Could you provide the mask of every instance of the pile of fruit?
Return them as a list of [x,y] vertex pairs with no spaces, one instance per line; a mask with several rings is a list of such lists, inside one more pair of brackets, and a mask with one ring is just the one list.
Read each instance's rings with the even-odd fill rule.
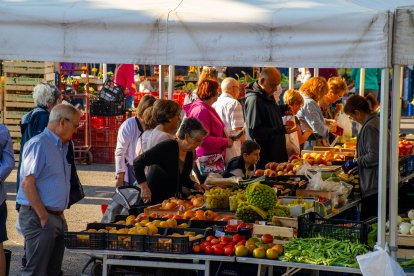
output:
[[257,176],[277,177],[275,176],[286,175],[295,175],[297,170],[303,165],[303,162],[301,158],[297,156],[294,155],[289,158],[289,162],[275,163],[277,162],[269,162],[269,163],[265,165],[265,170],[256,170],[254,176],[259,177]]
[[252,256],[256,258],[266,258],[274,260],[279,258],[283,253],[284,249],[282,245],[273,243],[273,236],[269,234],[262,235],[261,239],[255,238],[251,238],[246,241],[245,237],[238,234],[231,236],[224,236],[220,237],[208,236],[205,241],[199,244],[193,245],[192,249],[193,253],[200,253],[220,255],[236,256],[241,257]]
[[399,141],[399,147],[398,145],[399,152],[399,156],[408,156],[413,154],[414,146],[413,148],[413,143],[407,140],[403,140]]
[[303,157],[304,161],[305,161],[311,165],[332,165],[332,161],[344,161],[347,156],[351,157],[354,155],[353,154],[349,152],[341,154],[337,153],[333,151],[328,151],[324,152],[313,152],[311,153],[307,152],[303,154]]
[[254,222],[258,220],[268,220],[268,215],[267,211],[272,210],[276,205],[277,197],[276,193],[274,189],[266,185],[256,182],[248,185],[246,189],[246,196],[247,202],[239,203],[236,213],[236,217],[246,222],[250,223]]
[[201,207],[204,203],[203,195],[191,195],[190,197],[189,195],[189,200],[185,200],[173,197],[162,202],[160,209],[165,210],[184,210],[191,209],[199,207]]
[[229,197],[230,197],[232,193],[230,189],[227,189],[218,187],[214,187],[204,192],[204,197],[206,204],[206,208],[211,209],[228,209],[229,207]]

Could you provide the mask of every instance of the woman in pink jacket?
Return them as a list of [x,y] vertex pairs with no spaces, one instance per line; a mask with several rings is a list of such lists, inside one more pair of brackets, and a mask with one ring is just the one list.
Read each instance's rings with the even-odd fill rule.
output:
[[123,88],[125,95],[126,99],[125,100],[125,104],[127,109],[134,108],[134,96],[136,92],[136,87],[134,79],[134,65],[132,64],[121,64],[116,70],[115,75],[115,79],[114,81]]
[[[225,155],[225,149],[233,145],[233,140],[226,137],[224,130],[224,124],[212,105],[218,99],[218,91],[219,85],[217,81],[210,79],[206,79],[199,84],[197,93],[198,99],[192,103],[188,104],[183,107],[187,117],[193,117],[199,120],[207,131],[208,133],[201,144],[196,149],[196,154],[197,158],[203,156],[214,154],[220,154]],[[199,171],[197,165],[194,165],[194,169],[201,184],[205,182],[206,176],[202,176]]]

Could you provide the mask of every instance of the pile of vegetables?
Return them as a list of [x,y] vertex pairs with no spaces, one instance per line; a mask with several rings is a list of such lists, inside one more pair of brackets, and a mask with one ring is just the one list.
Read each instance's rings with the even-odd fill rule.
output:
[[252,205],[262,209],[266,211],[273,208],[276,204],[277,198],[276,192],[272,188],[267,185],[258,183],[253,183],[249,185],[248,185],[246,189],[246,194],[247,202]]
[[319,265],[333,266],[341,266],[355,268],[359,267],[355,256],[367,253],[368,249],[366,245],[349,241],[350,240],[341,240],[343,241],[328,238],[319,237],[315,238],[298,238],[294,239],[285,245],[285,250],[284,255],[279,259],[288,262],[296,262]]
[[236,213],[236,217],[248,223],[254,223],[255,221],[266,220],[267,218],[267,213],[261,209],[255,206],[251,205],[247,203],[240,203],[238,207]]
[[[408,212],[408,218],[401,218],[399,215],[397,221],[399,233],[403,235],[414,235],[414,209],[413,209]],[[387,221],[386,225],[388,229],[389,227],[389,221]]]

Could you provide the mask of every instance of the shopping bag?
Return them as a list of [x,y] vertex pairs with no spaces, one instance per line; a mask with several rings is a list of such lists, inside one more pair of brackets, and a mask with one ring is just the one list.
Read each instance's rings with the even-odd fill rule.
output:
[[222,154],[213,154],[209,155],[203,156],[197,158],[196,163],[198,168],[202,176],[206,176],[210,173],[222,173],[224,170],[224,159]]
[[364,276],[402,276],[406,275],[406,274],[401,267],[387,252],[387,251],[380,247],[376,246],[374,249],[375,251],[360,255],[356,257],[359,265],[360,269]]
[[336,122],[337,122],[337,126],[343,129],[343,134],[341,135],[345,141],[349,140],[352,136],[352,123],[350,119],[349,120],[349,116],[342,112],[338,115]]
[[140,83],[139,86],[139,92],[149,92],[154,91],[153,86],[152,88],[151,82],[146,79]]

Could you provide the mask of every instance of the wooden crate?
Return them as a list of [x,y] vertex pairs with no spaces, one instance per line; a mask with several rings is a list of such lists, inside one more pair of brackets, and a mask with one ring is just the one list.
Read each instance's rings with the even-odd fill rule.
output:
[[25,75],[31,74],[29,75],[36,74],[43,74],[45,75],[50,73],[54,73],[54,63],[52,62],[44,62],[24,61],[4,61],[3,64],[3,71],[7,74],[27,74]]
[[272,235],[274,239],[273,243],[275,243],[282,244],[287,242],[292,239],[295,235],[295,231],[293,228],[287,227],[283,227],[266,225],[254,224],[253,227],[253,237],[260,238],[263,234],[268,234]]
[[297,218],[283,217],[274,216],[272,219],[272,223],[274,226],[285,227],[293,228],[297,229],[298,227],[298,220]]
[[14,85],[25,86],[23,85],[30,86],[34,86],[38,84],[39,83],[54,80],[55,76],[55,73],[48,73],[50,74],[46,74],[42,77],[29,77],[22,75],[23,76],[14,77],[10,77],[6,75],[5,81],[6,87],[6,91],[8,90],[7,86],[10,85]]
[[149,214],[166,215],[170,214],[177,215],[182,213],[186,210],[180,210],[176,209],[170,210],[161,209],[161,204],[157,204],[157,205],[150,206],[144,209],[144,214],[149,215]]
[[[397,242],[399,246],[401,246],[414,247],[414,235],[408,235],[398,234],[397,238]],[[389,242],[390,242],[390,237],[388,233],[386,235],[386,241]]]

